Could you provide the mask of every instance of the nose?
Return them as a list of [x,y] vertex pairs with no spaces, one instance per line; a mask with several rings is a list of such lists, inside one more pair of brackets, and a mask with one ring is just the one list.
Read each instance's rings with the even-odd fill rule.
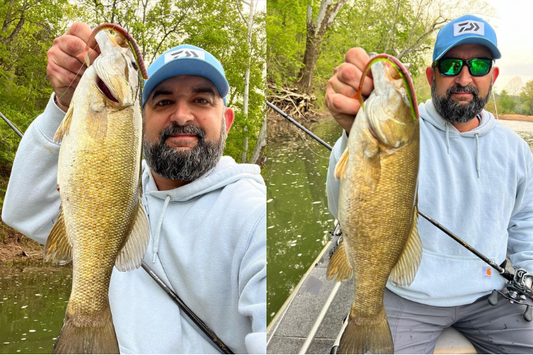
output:
[[461,70],[461,71],[457,76],[455,80],[456,83],[464,87],[472,83],[473,81],[472,77],[469,72],[466,63]]
[[170,118],[171,121],[183,126],[189,123],[194,120],[193,112],[191,108],[187,102],[183,101],[178,101],[175,105],[175,109],[174,109]]

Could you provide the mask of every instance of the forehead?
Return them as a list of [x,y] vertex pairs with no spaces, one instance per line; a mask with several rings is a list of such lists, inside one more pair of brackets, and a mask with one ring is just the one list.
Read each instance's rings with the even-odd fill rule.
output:
[[492,58],[492,54],[490,50],[486,47],[482,45],[476,44],[465,44],[459,45],[454,47],[447,52],[442,58],[453,58],[468,59],[476,57]]
[[213,90],[219,97],[220,95],[218,90],[212,81],[206,78],[201,76],[191,75],[181,75],[166,79],[160,83],[154,88],[150,94],[152,97],[154,93],[158,91],[162,91],[175,93],[180,92],[192,92],[196,89],[203,88],[209,88]]

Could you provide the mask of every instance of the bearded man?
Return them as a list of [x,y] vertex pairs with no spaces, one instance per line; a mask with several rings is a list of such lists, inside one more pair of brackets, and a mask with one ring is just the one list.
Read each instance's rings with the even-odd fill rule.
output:
[[[477,17],[466,15],[450,22],[439,31],[433,54],[433,64],[425,70],[433,98],[420,105],[420,162],[418,178],[418,207],[499,265],[508,257],[514,266],[533,273],[533,158],[527,143],[512,131],[498,123],[492,114],[484,109],[500,70],[492,64],[502,56],[498,49],[495,31],[488,23]],[[446,328],[452,326],[468,338],[479,353],[531,353],[533,349],[532,326],[522,316],[526,308],[501,300],[493,307],[486,301],[492,290],[504,288],[505,280],[482,261],[421,217],[417,224],[423,247],[422,261],[415,279],[409,287],[397,287],[388,282],[384,301],[396,353],[433,353],[438,336]],[[361,104],[353,97],[369,57],[362,48],[354,48],[347,53],[346,62],[337,67],[327,86],[326,105],[345,131],[334,147],[330,160],[327,185],[329,208],[336,217],[340,183],[333,178],[334,168],[346,146],[347,135]],[[372,77],[366,77],[363,87],[363,95],[368,96],[373,89]]]
[[[142,98],[145,121],[144,148],[145,161],[142,166],[142,200],[150,225],[151,238],[144,260],[153,270],[231,350],[237,353],[266,353],[266,189],[258,165],[238,164],[231,158],[222,155],[227,134],[234,119],[234,112],[225,105],[229,88],[223,67],[215,57],[203,49],[188,45],[180,45],[165,52],[149,67]],[[84,50],[92,30],[84,23],[76,23],[62,36],[57,38],[49,51],[47,72],[55,91],[46,109],[29,127],[18,150],[5,200],[2,217],[6,223],[44,245],[57,216],[60,200],[56,187],[59,147],[52,138],[67,110],[75,88],[85,69],[76,55]],[[121,353],[214,353],[219,352],[143,269],[127,272],[113,271],[110,287],[110,304]],[[99,53],[92,49],[89,54],[92,62]]]

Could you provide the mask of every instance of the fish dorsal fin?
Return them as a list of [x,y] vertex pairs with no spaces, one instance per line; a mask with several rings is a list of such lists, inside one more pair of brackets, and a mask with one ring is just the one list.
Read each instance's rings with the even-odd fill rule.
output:
[[58,142],[62,141],[65,135],[69,133],[73,115],[73,109],[72,104],[67,111],[65,116],[62,121],[54,136],[53,141],[57,143]]
[[348,161],[349,153],[348,146],[343,153],[341,157],[337,163],[335,168],[334,175],[335,179],[343,179],[345,176]]
[[119,271],[126,271],[138,268],[141,264],[148,245],[150,236],[148,220],[144,210],[140,198],[137,205],[137,209],[133,227],[122,249],[119,253],[116,262],[116,266]]
[[420,264],[422,256],[422,244],[419,236],[417,227],[418,217],[418,209],[415,203],[410,233],[407,242],[401,255],[397,263],[391,272],[389,278],[393,285],[398,286],[409,286],[414,280]]
[[71,245],[68,239],[64,218],[64,215],[60,207],[60,213],[46,241],[44,249],[44,261],[50,261],[64,265],[68,263],[72,260],[72,250]]
[[351,279],[353,275],[353,269],[349,263],[345,245],[344,239],[342,239],[337,249],[331,258],[327,270],[327,279],[331,280],[334,276],[336,281],[346,281]]

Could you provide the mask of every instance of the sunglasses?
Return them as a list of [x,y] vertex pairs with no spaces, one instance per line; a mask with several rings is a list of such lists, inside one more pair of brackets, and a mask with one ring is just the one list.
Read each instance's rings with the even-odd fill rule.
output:
[[455,76],[459,74],[466,63],[466,65],[471,76],[484,76],[488,74],[492,68],[492,64],[493,60],[488,58],[475,58],[466,60],[462,59],[454,58],[446,58],[435,61],[432,65],[438,67],[440,73],[445,76]]

